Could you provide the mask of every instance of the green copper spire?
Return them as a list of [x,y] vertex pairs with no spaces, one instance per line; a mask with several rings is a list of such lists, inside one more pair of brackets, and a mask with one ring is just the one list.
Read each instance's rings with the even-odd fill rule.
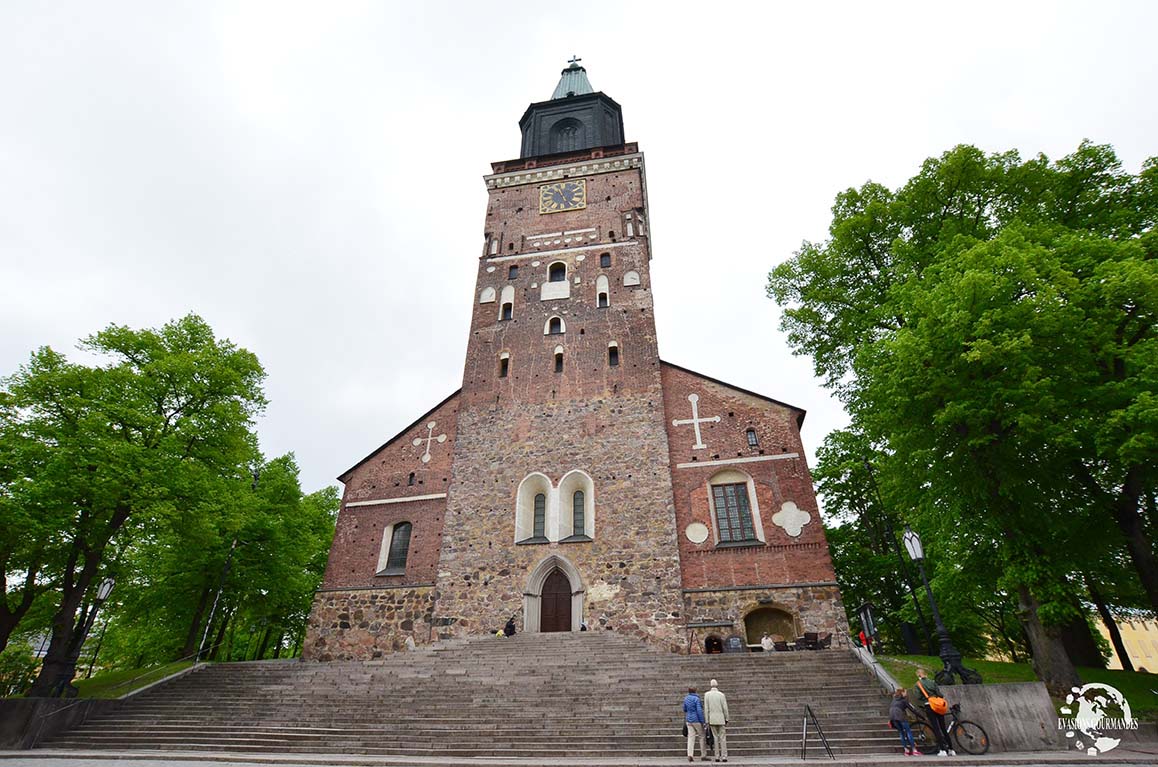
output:
[[561,78],[552,95],[552,100],[593,93],[594,91],[587,77],[586,70],[577,63],[582,59],[573,56],[569,62],[570,66],[561,72]]

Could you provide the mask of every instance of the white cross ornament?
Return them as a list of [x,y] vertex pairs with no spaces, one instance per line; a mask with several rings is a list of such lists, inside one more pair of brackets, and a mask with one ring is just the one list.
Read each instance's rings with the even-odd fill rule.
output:
[[422,438],[416,438],[412,441],[414,446],[420,446],[424,441],[426,444],[426,450],[420,461],[427,464],[431,459],[430,447],[432,441],[436,441],[441,444],[445,442],[447,438],[445,433],[438,435],[437,437],[433,436],[433,431],[437,424],[436,422],[431,422],[427,424],[428,432],[428,437],[424,439]]
[[700,419],[698,413],[698,406],[699,396],[695,393],[687,395],[692,407],[692,419],[678,419],[672,421],[673,426],[692,424],[694,427],[696,442],[692,447],[694,449],[702,449],[706,448],[701,436],[700,423],[709,423],[720,422],[721,418],[718,416]]

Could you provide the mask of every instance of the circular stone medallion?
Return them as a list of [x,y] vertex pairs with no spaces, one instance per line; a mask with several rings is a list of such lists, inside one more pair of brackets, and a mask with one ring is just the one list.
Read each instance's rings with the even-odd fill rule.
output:
[[707,526],[698,522],[693,522],[686,527],[685,534],[688,540],[696,544],[701,544],[707,540],[709,533]]

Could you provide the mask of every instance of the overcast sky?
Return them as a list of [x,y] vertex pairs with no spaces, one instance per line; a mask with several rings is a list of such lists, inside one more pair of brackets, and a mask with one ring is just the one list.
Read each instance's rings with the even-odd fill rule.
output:
[[810,360],[789,354],[764,288],[767,271],[808,240],[824,239],[835,194],[871,179],[897,188],[927,159],[960,143],[1060,158],[1085,138],[1114,146],[1130,172],[1158,150],[1158,3],[935,3],[323,2],[0,2],[0,374],[10,374],[41,344],[74,354],[76,340],[112,323],[149,328],[194,311],[219,333],[256,353],[267,370],[270,405],[258,428],[266,455],[296,452],[307,491],[324,485],[460,386],[477,260],[481,250],[489,163],[519,155],[518,119],[530,102],[548,99],[569,56],[581,55],[592,84],[622,104],[627,134],[647,155],[656,315],[662,358],[807,409],[804,438],[810,454],[846,416],[812,376]]

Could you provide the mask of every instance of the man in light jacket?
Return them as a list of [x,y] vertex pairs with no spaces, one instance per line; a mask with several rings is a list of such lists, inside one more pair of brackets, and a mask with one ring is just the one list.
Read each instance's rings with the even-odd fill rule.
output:
[[729,718],[727,701],[725,695],[719,691],[717,680],[713,679],[709,682],[711,688],[704,696],[704,706],[707,723],[710,727],[714,738],[714,762],[727,762],[726,728]]

